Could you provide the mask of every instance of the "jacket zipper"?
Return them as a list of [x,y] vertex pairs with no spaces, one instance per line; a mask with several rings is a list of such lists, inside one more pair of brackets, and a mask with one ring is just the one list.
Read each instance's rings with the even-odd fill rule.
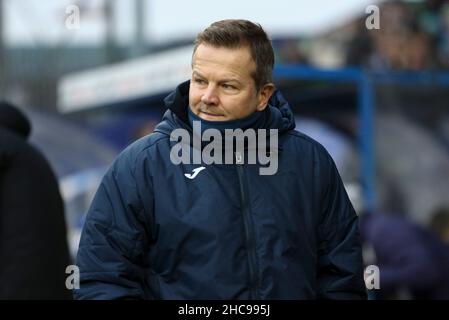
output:
[[245,176],[242,158],[242,154],[239,152],[234,153],[236,157],[237,171],[239,180],[243,218],[245,230],[245,235],[247,247],[249,264],[250,279],[250,283],[251,295],[253,299],[260,299],[259,295],[258,284],[258,276],[256,258],[256,249],[255,244],[254,229],[250,209],[250,205],[248,197],[248,189],[247,182]]

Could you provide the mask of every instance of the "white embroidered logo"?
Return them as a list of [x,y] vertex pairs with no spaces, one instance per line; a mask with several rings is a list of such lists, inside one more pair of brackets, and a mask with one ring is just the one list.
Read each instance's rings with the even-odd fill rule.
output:
[[193,169],[192,174],[187,174],[189,173],[184,174],[187,178],[192,179],[194,179],[199,173],[201,171],[206,168],[204,167],[200,167]]

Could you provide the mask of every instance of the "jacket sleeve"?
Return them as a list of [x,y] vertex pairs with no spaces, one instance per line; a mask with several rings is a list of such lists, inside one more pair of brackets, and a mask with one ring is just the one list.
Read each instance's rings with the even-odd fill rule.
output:
[[342,181],[332,158],[326,153],[322,164],[318,170],[319,177],[317,177],[321,182],[320,191],[321,217],[318,229],[318,268],[317,273],[318,299],[366,299],[366,289],[363,278],[363,265],[361,245],[358,226],[358,219],[345,190]]
[[[77,265],[80,271],[80,287],[73,292],[76,299],[145,299],[144,279],[145,259],[146,247],[148,243],[149,225],[148,216],[145,215],[145,208],[152,203],[152,189],[150,183],[142,183],[145,187],[145,206],[140,198],[139,191],[140,187],[133,172],[135,164],[128,148],[119,157],[103,178],[89,210],[83,230],[77,255]],[[143,179],[144,173],[139,173],[139,179]]]

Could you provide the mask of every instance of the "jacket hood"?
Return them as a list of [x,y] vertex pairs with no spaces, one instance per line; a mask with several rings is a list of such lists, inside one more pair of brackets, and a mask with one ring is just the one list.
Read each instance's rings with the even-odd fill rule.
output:
[[[190,128],[188,117],[189,92],[190,80],[182,83],[170,94],[163,100],[168,109],[164,115],[161,123],[156,127],[155,131],[167,134],[170,134],[172,130],[180,127],[188,129]],[[278,129],[280,134],[295,128],[294,116],[288,103],[282,95],[280,91],[276,90],[271,97],[268,103],[268,107],[265,109],[268,114],[267,120],[265,124],[265,129]]]

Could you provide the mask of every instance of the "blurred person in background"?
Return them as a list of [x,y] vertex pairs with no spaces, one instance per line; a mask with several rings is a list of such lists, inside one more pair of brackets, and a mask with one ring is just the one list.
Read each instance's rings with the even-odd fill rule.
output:
[[449,207],[441,207],[434,210],[434,211],[431,215],[430,224],[430,228],[437,234],[447,243],[449,244]]
[[381,299],[449,299],[449,246],[440,239],[438,235],[423,226],[413,223],[403,216],[378,212],[363,213],[360,220],[360,230],[362,238],[364,244],[373,249],[374,255],[374,261],[369,261],[379,267],[380,277],[380,288],[374,295]]
[[27,141],[31,131],[31,126],[26,116],[14,106],[6,102],[0,102],[0,299],[71,299],[71,293],[65,286],[66,268],[70,263],[63,203],[59,190],[57,180],[47,160],[32,146]]
[[[334,162],[322,145],[303,134],[295,131],[295,120],[290,107],[272,82],[274,55],[270,40],[261,26],[245,20],[225,20],[214,23],[198,35],[192,59],[192,79],[179,85],[165,100],[168,110],[152,134],[135,142],[120,155],[103,179],[89,210],[81,238],[77,259],[80,270],[80,288],[73,292],[77,299],[342,299],[366,299],[357,216],[349,200]],[[270,152],[279,155],[279,169],[272,175],[259,175],[260,163],[253,165],[239,162],[230,164],[174,164],[170,156],[172,147],[177,145],[170,137],[174,130],[182,128],[192,136],[195,123],[200,123],[203,129],[215,129],[219,132],[229,129],[276,129],[279,133],[280,146],[270,146]],[[180,142],[191,154],[202,151],[190,142]],[[223,152],[236,151],[225,146]]]
[[403,1],[390,1],[382,4],[380,11],[381,15],[380,19],[381,23],[379,30],[367,30],[363,18],[358,23],[358,30],[348,44],[346,59],[347,65],[360,65],[375,70],[407,70],[411,71],[428,70],[434,70],[447,67],[447,45],[449,6],[447,1],[427,1],[421,5],[412,5]]

